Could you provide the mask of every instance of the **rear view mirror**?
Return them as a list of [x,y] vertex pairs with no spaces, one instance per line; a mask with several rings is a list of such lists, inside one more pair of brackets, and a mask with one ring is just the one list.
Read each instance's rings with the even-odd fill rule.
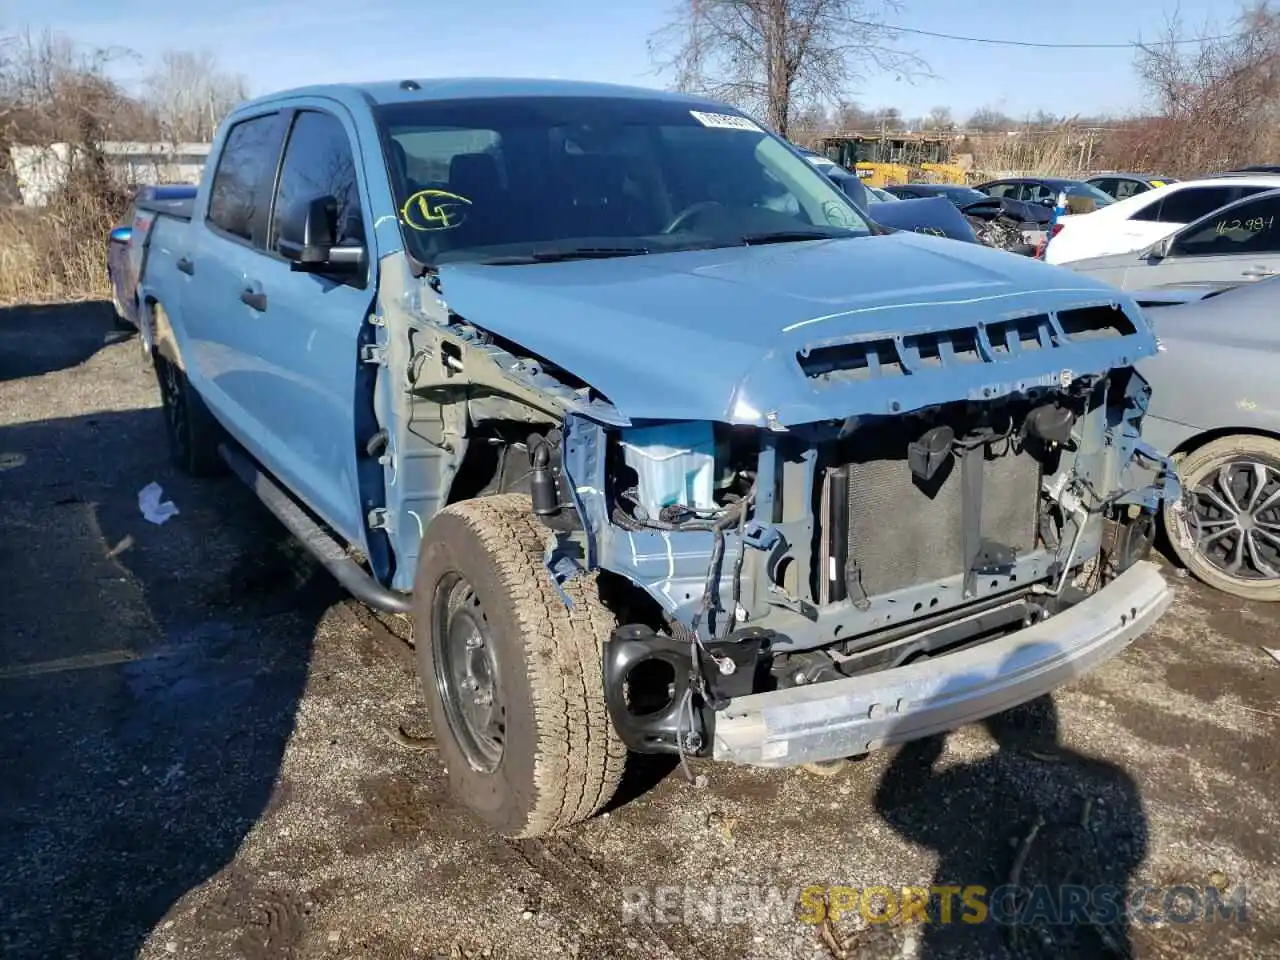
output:
[[336,239],[338,202],[333,196],[321,196],[313,199],[282,222],[278,244],[281,254],[291,261],[293,270],[304,272],[352,274],[358,272],[363,265],[366,251],[362,243],[349,243],[338,245]]
[[132,229],[131,226],[120,226],[111,230],[109,236],[109,241],[113,243],[128,244],[131,240]]

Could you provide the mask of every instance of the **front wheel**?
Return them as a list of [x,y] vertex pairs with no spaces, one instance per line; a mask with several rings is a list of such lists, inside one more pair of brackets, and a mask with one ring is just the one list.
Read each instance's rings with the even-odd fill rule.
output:
[[1280,441],[1256,435],[1237,435],[1220,438],[1188,453],[1179,464],[1190,544],[1184,543],[1171,509],[1167,505],[1163,512],[1165,530],[1178,559],[1200,580],[1231,595],[1251,600],[1280,601]]
[[594,577],[581,575],[563,586],[572,606],[565,605],[544,565],[544,528],[533,518],[528,497],[504,495],[453,504],[435,517],[424,533],[414,592],[414,630],[420,677],[433,728],[455,798],[490,826],[507,837],[536,837],[588,818],[610,800],[621,779],[627,751],[610,723],[604,698],[601,662],[603,645],[617,621],[599,598]]

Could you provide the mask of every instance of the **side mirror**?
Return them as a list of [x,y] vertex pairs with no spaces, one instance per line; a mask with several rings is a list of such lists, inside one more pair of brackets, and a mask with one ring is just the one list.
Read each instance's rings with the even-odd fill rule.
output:
[[1175,239],[1172,235],[1161,239],[1144,250],[1141,255],[1142,259],[1155,260],[1161,260],[1168,256],[1169,251]]
[[132,226],[120,226],[111,230],[109,236],[109,242],[114,243],[127,244],[131,242]]
[[296,213],[281,224],[278,246],[281,254],[292,262],[292,270],[322,274],[355,274],[363,267],[366,253],[365,246],[360,243],[336,244],[338,201],[332,196],[315,197]]

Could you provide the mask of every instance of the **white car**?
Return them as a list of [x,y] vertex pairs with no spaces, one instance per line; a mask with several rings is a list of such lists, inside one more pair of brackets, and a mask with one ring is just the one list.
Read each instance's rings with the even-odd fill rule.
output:
[[1280,174],[1223,174],[1225,175],[1175,183],[1141,193],[1086,214],[1066,215],[1059,220],[1047,245],[1044,258],[1048,263],[1059,264],[1089,258],[1140,251],[1228,203],[1256,193],[1280,188]]

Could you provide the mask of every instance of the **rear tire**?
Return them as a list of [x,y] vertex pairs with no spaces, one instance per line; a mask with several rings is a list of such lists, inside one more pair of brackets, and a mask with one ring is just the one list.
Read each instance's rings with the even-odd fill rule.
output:
[[581,575],[563,586],[573,608],[566,607],[543,563],[545,530],[533,517],[527,496],[503,495],[452,504],[436,516],[424,533],[414,592],[415,642],[424,696],[454,798],[500,834],[514,838],[539,836],[589,818],[611,799],[622,777],[627,751],[613,728],[605,706],[601,665],[603,645],[617,621],[599,598],[594,576]]
[[160,392],[171,459],[184,472],[196,477],[213,475],[222,472],[224,465],[217,448],[224,438],[222,429],[180,367],[164,355],[156,355],[154,359],[155,371]]
[[[1183,486],[1186,509],[1197,514],[1200,538],[1190,548],[1182,544],[1172,510],[1166,505],[1162,512],[1164,529],[1175,555],[1197,578],[1216,589],[1244,599],[1269,602],[1280,601],[1280,441],[1267,437],[1241,434],[1220,438],[1191,451],[1178,460],[1178,472]],[[1197,521],[1188,516],[1190,531],[1195,538]],[[1223,492],[1224,482],[1230,495]]]
[[123,309],[117,293],[113,287],[112,293],[113,325],[117,330],[134,331],[137,329],[135,325],[125,317]]

